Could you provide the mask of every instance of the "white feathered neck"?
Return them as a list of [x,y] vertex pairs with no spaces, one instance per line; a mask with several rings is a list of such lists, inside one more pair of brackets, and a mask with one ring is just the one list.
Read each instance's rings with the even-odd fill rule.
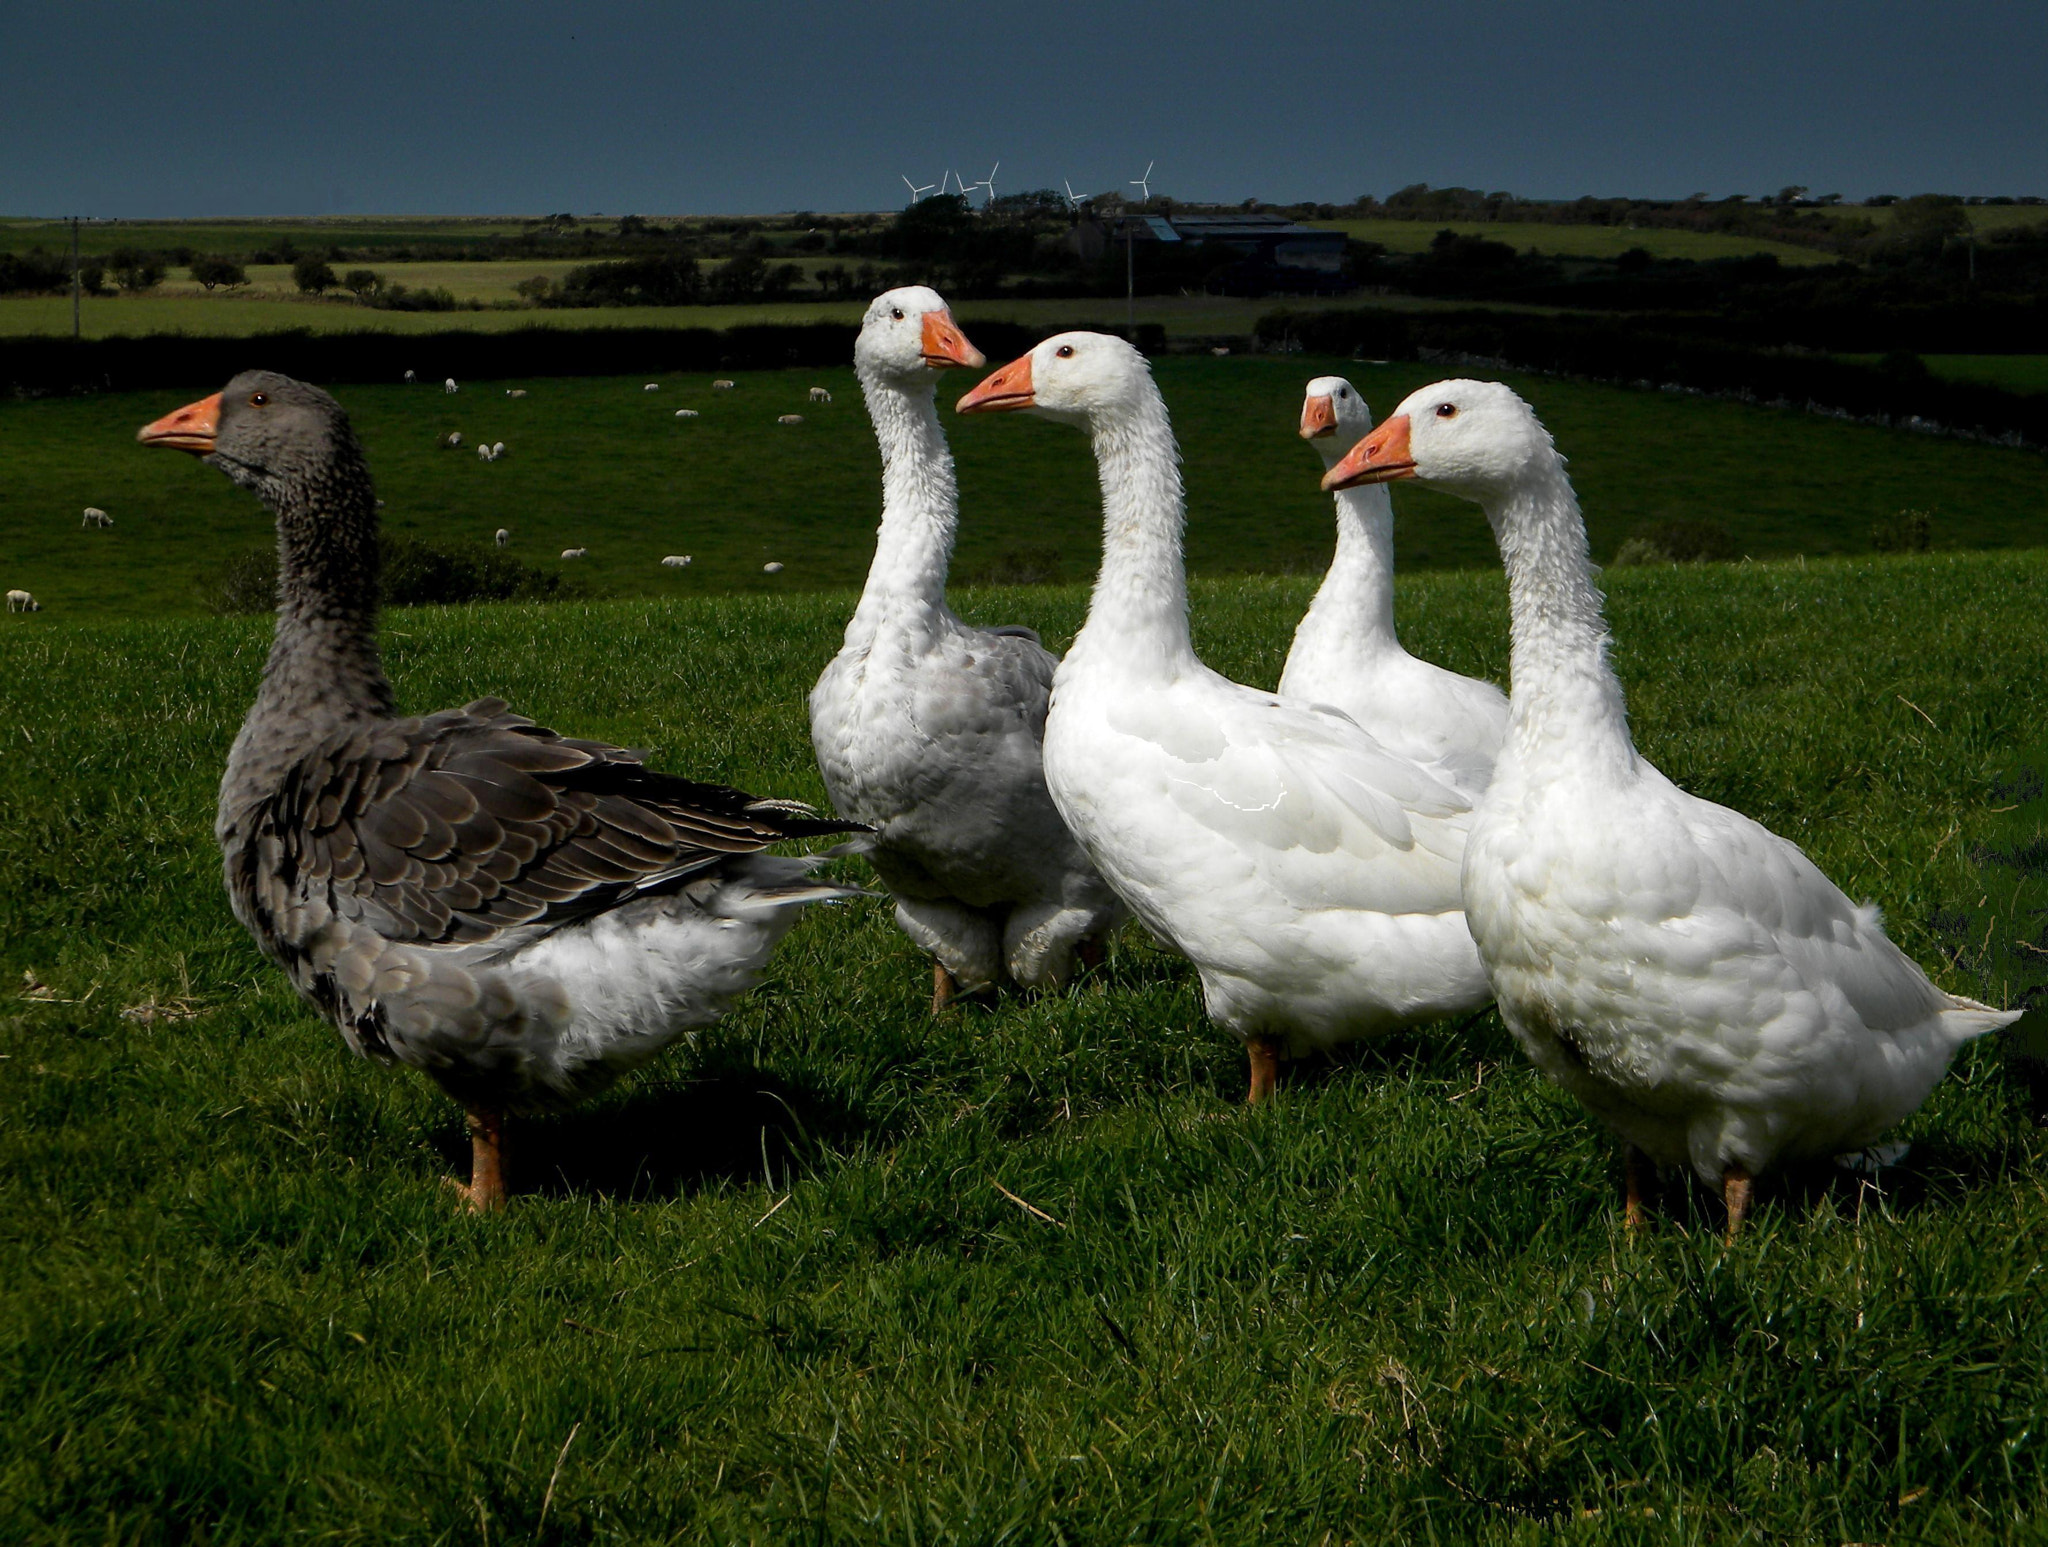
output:
[[1385,486],[1367,486],[1339,491],[1334,497],[1337,535],[1333,561],[1296,633],[1297,646],[1327,637],[1376,653],[1383,651],[1404,653],[1395,633],[1393,595],[1392,509]]
[[1068,654],[1068,662],[1096,665],[1111,661],[1132,673],[1174,675],[1197,664],[1190,635],[1182,542],[1185,514],[1179,455],[1163,400],[1149,376],[1140,376],[1126,399],[1091,410],[1089,422],[1103,500],[1103,557],[1086,622]]
[[1560,458],[1553,454],[1536,460],[1500,501],[1485,506],[1508,577],[1511,612],[1511,710],[1504,759],[1521,765],[1569,763],[1582,770],[1620,778],[1633,773],[1638,759],[1627,725],[1625,697],[1609,658],[1610,638],[1602,613],[1602,597],[1594,584],[1585,524]]
[[883,467],[883,510],[876,548],[860,602],[846,635],[849,643],[871,638],[886,622],[913,624],[946,616],[945,592],[958,518],[958,496],[954,465],[935,407],[937,372],[926,372],[931,381],[908,387],[870,367],[858,366],[857,373],[880,448]]

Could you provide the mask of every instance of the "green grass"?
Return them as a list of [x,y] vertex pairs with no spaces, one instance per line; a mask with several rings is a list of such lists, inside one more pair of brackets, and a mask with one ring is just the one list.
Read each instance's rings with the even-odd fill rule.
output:
[[[1977,382],[2019,392],[2048,392],[2048,355],[2032,354],[1996,355],[1968,355],[1930,354],[1922,357],[1929,370],[1943,379]],[[1883,357],[1876,355],[1845,355],[1845,359],[1867,364],[1877,362]]]
[[[519,558],[552,565],[565,547],[591,549],[572,570],[597,594],[673,597],[738,590],[805,591],[859,584],[870,556],[880,485],[874,441],[849,370],[747,374],[732,393],[711,393],[706,376],[665,376],[651,395],[640,377],[524,381],[530,397],[510,401],[501,382],[470,382],[453,398],[431,386],[346,386],[338,392],[363,435],[393,529],[432,541],[480,540],[507,526]],[[1908,507],[1937,509],[1937,546],[2023,546],[2039,542],[2047,503],[2040,456],[1687,397],[1514,376],[1567,451],[1603,561],[1637,525],[1682,518],[1723,523],[1755,558],[1867,551],[1872,523]],[[0,444],[8,449],[8,485],[0,511],[0,586],[29,588],[57,616],[147,616],[202,609],[201,592],[230,556],[270,541],[262,510],[209,468],[132,443],[138,425],[221,384],[195,381],[180,391],[0,403]],[[1427,366],[1199,355],[1155,362],[1188,463],[1191,565],[1199,573],[1315,573],[1327,563],[1333,529],[1316,459],[1295,436],[1302,385],[1324,369],[1349,373],[1382,414],[1436,373]],[[1099,516],[1094,471],[1085,438],[1061,426],[1010,417],[961,419],[946,413],[963,485],[959,575],[995,573],[1007,555],[1052,549],[1070,581],[1092,574]],[[1491,537],[1472,507],[1423,491],[1397,490],[1397,557],[1404,568],[1492,566]],[[508,444],[508,457],[490,466],[435,444],[447,429]],[[88,503],[114,514],[113,531],[79,530]],[[805,400],[810,384],[828,385],[836,402],[815,408]],[[694,555],[686,572],[659,568],[667,553]],[[972,382],[957,371],[945,387],[948,402]],[[807,416],[800,428],[774,422],[792,410]],[[430,383],[442,374],[424,357],[418,367]]]
[[[1614,1143],[1522,1064],[1495,1020],[1421,1033],[1299,1072],[1268,1109],[1242,1109],[1243,1053],[1204,1022],[1187,968],[1126,937],[1097,986],[928,1019],[924,967],[875,903],[809,916],[735,1015],[591,1108],[523,1130],[524,1191],[501,1219],[461,1216],[439,1182],[464,1153],[457,1110],[419,1080],[354,1061],[258,956],[225,908],[210,833],[214,781],[263,656],[260,620],[150,620],[85,627],[42,613],[0,633],[0,1517],[18,1542],[1205,1542],[2001,1542],[2040,1530],[2048,1325],[2039,1269],[2047,1159],[1990,1046],[1974,1048],[1906,1130],[1914,1153],[1875,1190],[1824,1175],[1770,1184],[1739,1248],[1723,1251],[1712,1206],[1674,1180],[1645,1240],[1619,1230]],[[1606,582],[1638,740],[1673,777],[1793,835],[1951,988],[1998,993],[1947,962],[1983,929],[1936,915],[1978,884],[1967,856],[2013,748],[2048,716],[2048,555],[2025,553],[1609,573]],[[422,710],[493,690],[561,728],[652,747],[660,764],[815,798],[801,699],[852,605],[845,594],[412,612],[386,641],[402,704]],[[1463,670],[1502,671],[1506,636],[1498,573],[1406,577],[1400,608],[1410,645]],[[1198,584],[1198,641],[1221,669],[1270,683],[1308,582]],[[967,611],[1070,634],[1084,602],[1078,588],[967,595]]]
[[1634,228],[1598,225],[1569,225],[1532,222],[1415,221],[1384,219],[1313,222],[1324,229],[1341,229],[1354,239],[1377,243],[1398,254],[1426,251],[1439,229],[1483,236],[1511,245],[1518,250],[1560,256],[1611,258],[1638,247],[1659,258],[1703,261],[1770,253],[1786,265],[1815,265],[1836,262],[1836,255],[1797,245],[1744,236],[1652,227]]

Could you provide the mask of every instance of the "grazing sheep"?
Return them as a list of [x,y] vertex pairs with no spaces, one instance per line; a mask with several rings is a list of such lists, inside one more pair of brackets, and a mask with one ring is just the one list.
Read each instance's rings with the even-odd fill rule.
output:
[[563,550],[561,554],[561,560],[569,560],[582,559],[588,556],[588,547],[577,547]]
[[84,508],[81,526],[89,528],[111,528],[114,524],[112,517],[104,510],[98,507],[90,506]]
[[492,459],[495,460],[503,456],[506,451],[506,444],[500,441],[493,444],[491,449],[492,453]]
[[785,566],[780,561],[771,561],[763,565],[763,573],[774,574],[782,572]]
[[689,566],[693,558],[689,555],[669,555],[662,558],[660,562],[662,566],[679,568]]
[[28,591],[20,589],[10,589],[6,594],[6,608],[8,612],[33,612],[41,610],[41,605]]
[[459,449],[463,443],[463,438],[460,431],[451,431],[441,440],[440,444],[449,449]]
[[415,383],[417,379],[415,370],[409,369],[404,372],[403,379],[407,384]]
[[691,409],[681,409],[676,411],[674,416],[679,419],[700,417],[699,411]]
[[494,460],[492,449],[487,445],[480,444],[476,447],[480,462],[487,462]]
[[712,382],[712,390],[732,390],[736,385],[735,381],[728,379],[719,379]]
[[501,548],[508,544],[510,536],[509,530],[504,528],[498,528],[494,534],[495,545]]
[[456,394],[459,390],[458,384],[453,377],[445,379],[443,389],[445,394]]
[[645,384],[643,388],[643,392],[655,392],[660,390],[660,383],[649,382]]
[[792,413],[778,416],[777,423],[783,425],[796,425],[804,423],[804,416]]
[[832,395],[828,389],[814,386],[809,389],[808,397],[811,403],[824,403],[828,404],[832,402]]
[[528,393],[527,389],[507,389],[507,396],[510,398],[519,399],[527,397]]

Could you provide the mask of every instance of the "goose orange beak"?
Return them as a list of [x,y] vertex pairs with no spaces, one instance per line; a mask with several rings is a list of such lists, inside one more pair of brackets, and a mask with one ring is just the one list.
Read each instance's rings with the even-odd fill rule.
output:
[[1406,415],[1397,415],[1388,419],[1361,441],[1325,475],[1320,487],[1327,492],[1415,477],[1417,467],[1410,450],[1410,422]]
[[1035,404],[1031,355],[1027,354],[992,373],[957,402],[956,411],[961,414],[1028,409]]
[[968,341],[948,312],[928,312],[923,316],[921,352],[924,362],[930,369],[941,370],[950,366],[981,367],[987,362],[985,356]]
[[185,451],[198,456],[206,456],[214,452],[222,396],[218,392],[174,411],[143,427],[137,434],[137,440],[144,445]]
[[1300,436],[1307,441],[1336,434],[1337,423],[1333,402],[1328,394],[1310,396],[1305,399],[1300,424]]

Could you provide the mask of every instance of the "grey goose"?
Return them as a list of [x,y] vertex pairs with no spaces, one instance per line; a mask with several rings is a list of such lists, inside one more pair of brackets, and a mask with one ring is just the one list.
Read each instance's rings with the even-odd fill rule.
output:
[[564,1107],[602,1090],[689,1030],[714,1020],[747,988],[803,904],[857,894],[810,876],[815,859],[760,853],[780,840],[857,830],[803,806],[652,771],[635,751],[558,735],[488,698],[428,716],[398,717],[377,648],[377,515],[369,468],[343,409],[322,389],[258,370],[142,429],[142,444],[192,452],[262,499],[277,518],[280,581],[276,633],[256,700],[231,748],[215,823],[232,909],[260,946],[360,1056],[422,1071],[467,1109],[474,1157],[466,1198],[478,1210],[502,1205],[508,1175],[507,1115]]

